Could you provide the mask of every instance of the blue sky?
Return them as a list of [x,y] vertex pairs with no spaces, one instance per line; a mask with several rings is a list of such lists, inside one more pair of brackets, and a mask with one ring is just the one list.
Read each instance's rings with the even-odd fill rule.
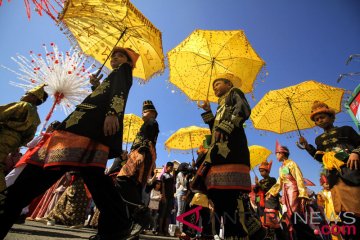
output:
[[[163,33],[163,48],[166,53],[181,42],[195,29],[233,30],[238,29],[244,30],[252,46],[265,61],[269,75],[262,82],[259,78],[256,83],[254,94],[255,100],[248,94],[249,103],[253,107],[267,91],[284,87],[312,79],[352,91],[359,83],[360,78],[345,78],[339,83],[335,82],[340,73],[359,72],[360,61],[354,61],[349,65],[344,65],[349,54],[360,53],[360,2],[356,0],[321,0],[315,1],[307,0],[299,1],[273,0],[226,0],[222,1],[192,0],[173,1],[157,0],[146,1],[134,0],[133,4]],[[158,158],[157,162],[160,166],[170,160],[191,161],[191,154],[169,154],[165,151],[164,142],[177,129],[192,125],[204,126],[200,117],[201,111],[180,92],[171,93],[172,87],[168,82],[168,69],[162,75],[154,78],[146,85],[134,84],[131,90],[126,112],[140,115],[143,100],[152,99],[159,113],[160,134],[157,142]],[[30,50],[43,53],[42,43],[55,42],[63,52],[70,48],[70,43],[51,19],[46,16],[40,17],[33,11],[31,21],[27,19],[23,1],[4,1],[0,9],[0,63],[17,70],[17,66],[10,58],[18,53],[27,56]],[[273,151],[276,139],[290,148],[291,158],[297,162],[307,178],[318,184],[319,165],[305,152],[295,146],[297,136],[295,132],[282,135],[256,130],[248,120],[246,129],[249,145],[262,145]],[[0,105],[18,100],[23,93],[22,89],[10,85],[8,81],[16,81],[16,76],[4,69],[0,69]],[[336,125],[349,125],[355,127],[349,115],[345,111],[337,115]],[[312,143],[321,130],[319,128],[303,131],[306,138]],[[40,118],[44,119],[52,101],[48,101],[45,105],[39,106]],[[273,154],[269,158],[274,160],[272,175],[277,177],[279,164]],[[62,120],[66,115],[58,108],[52,119]]]

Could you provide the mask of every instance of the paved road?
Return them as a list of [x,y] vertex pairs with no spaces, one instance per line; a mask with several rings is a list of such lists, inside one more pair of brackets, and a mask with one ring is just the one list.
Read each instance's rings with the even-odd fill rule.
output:
[[[63,240],[67,239],[74,240],[84,240],[95,234],[96,234],[96,230],[87,228],[75,229],[70,229],[64,226],[59,225],[53,226],[46,226],[45,224],[33,221],[26,221],[26,224],[15,224],[9,233],[4,240]],[[174,238],[148,235],[140,235],[141,240],[149,239],[166,240],[175,240],[178,238]]]

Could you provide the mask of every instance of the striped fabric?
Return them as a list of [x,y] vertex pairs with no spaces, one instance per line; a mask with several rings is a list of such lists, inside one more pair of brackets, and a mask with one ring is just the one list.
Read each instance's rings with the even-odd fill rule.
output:
[[249,167],[243,164],[224,164],[220,165],[212,165],[206,177],[206,185],[208,189],[237,189],[251,192],[251,181],[249,173],[250,169]]
[[39,150],[38,152],[32,155],[28,162],[38,165],[42,165],[45,167],[72,166],[77,167],[85,167],[92,166],[105,168],[108,158],[109,147],[108,147],[93,140],[87,137],[82,136],[65,131],[54,131],[53,135],[49,138]]

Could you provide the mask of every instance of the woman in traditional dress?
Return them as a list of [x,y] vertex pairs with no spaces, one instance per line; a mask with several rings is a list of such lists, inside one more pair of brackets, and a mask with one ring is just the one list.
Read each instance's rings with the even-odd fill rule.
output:
[[289,235],[289,239],[322,239],[316,237],[313,230],[306,224],[308,223],[301,220],[306,218],[305,209],[307,200],[309,200],[306,187],[305,187],[302,173],[296,162],[288,158],[290,154],[288,147],[282,146],[276,141],[276,156],[278,160],[282,165],[279,169],[279,177],[276,183],[266,194],[266,199],[270,199],[271,196],[276,197],[282,189],[283,192],[282,201],[286,208],[283,218],[285,220]]

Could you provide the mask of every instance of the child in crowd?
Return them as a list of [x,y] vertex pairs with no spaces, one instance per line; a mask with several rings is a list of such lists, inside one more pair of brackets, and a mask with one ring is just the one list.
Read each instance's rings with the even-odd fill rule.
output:
[[160,180],[156,180],[155,183],[155,187],[151,190],[150,197],[150,201],[148,206],[150,210],[152,219],[151,227],[154,234],[157,234],[158,216],[160,215],[158,214],[159,208],[159,204],[162,197],[161,190],[162,184]]

